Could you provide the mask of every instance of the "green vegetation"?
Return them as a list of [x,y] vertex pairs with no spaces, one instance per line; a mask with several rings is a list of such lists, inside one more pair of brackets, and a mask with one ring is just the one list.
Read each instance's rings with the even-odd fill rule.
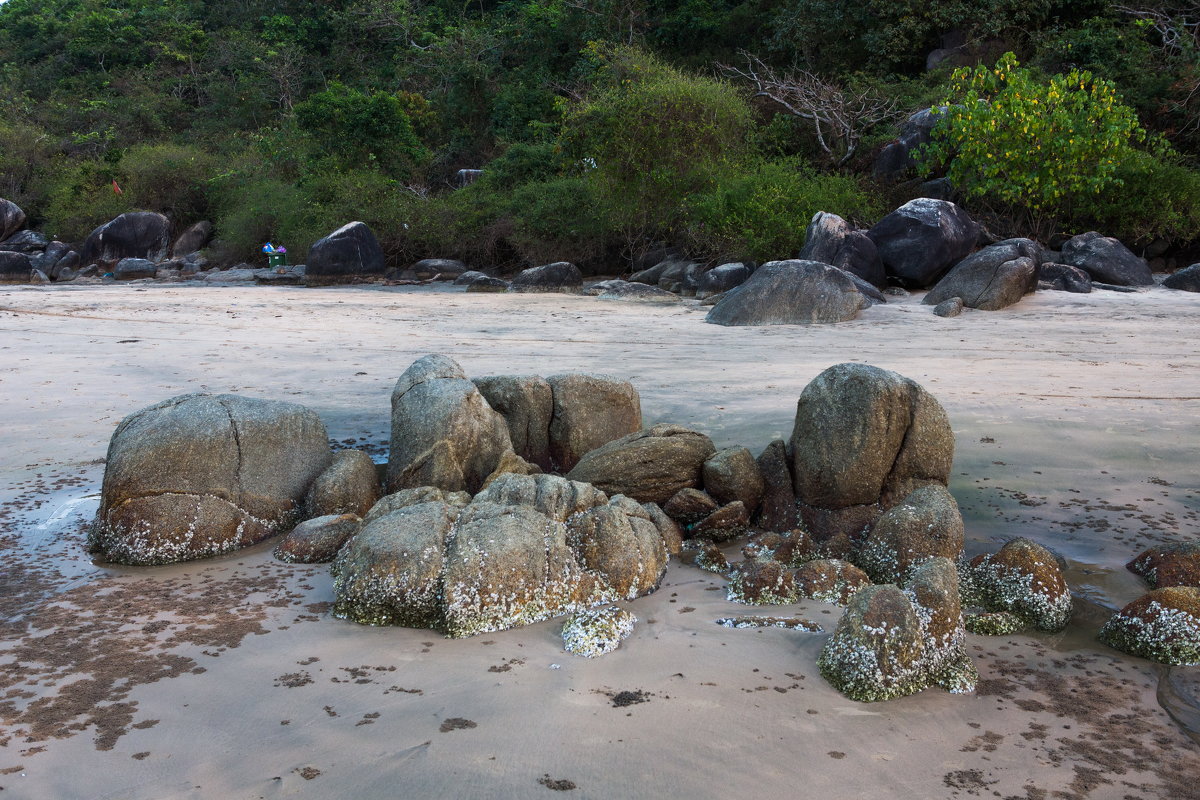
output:
[[[912,193],[914,184],[879,188],[869,179],[873,158],[905,115],[947,97],[954,102],[927,165],[952,177],[972,213],[1000,215],[1025,232],[1100,230],[1134,241],[1163,236],[1180,244],[1200,238],[1200,52],[1195,15],[1181,4],[1152,4],[1132,15],[1103,0],[867,1],[856,5],[826,0],[498,0],[469,4],[437,0],[215,0],[10,0],[0,5],[0,196],[15,200],[45,232],[75,241],[122,210],[162,210],[182,226],[207,217],[218,229],[214,258],[251,259],[267,238],[297,251],[352,218],[370,223],[394,264],[434,255],[512,267],[562,258],[616,272],[658,241],[687,247],[695,257],[766,260],[795,254],[811,213],[826,209],[867,224]],[[818,109],[819,122],[755,94],[745,76],[720,64],[803,78],[803,85],[775,92]],[[484,168],[484,179],[458,190],[454,175],[461,168]],[[926,55],[939,46],[946,65],[926,72]],[[1018,55],[992,66],[1006,49]]]

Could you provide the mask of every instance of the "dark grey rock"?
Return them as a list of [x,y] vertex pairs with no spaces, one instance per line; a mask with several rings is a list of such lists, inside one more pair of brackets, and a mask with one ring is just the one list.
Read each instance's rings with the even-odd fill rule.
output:
[[875,244],[888,276],[895,278],[908,288],[925,288],[931,285],[954,264],[973,250],[979,235],[979,226],[960,207],[947,201],[919,198],[909,202],[887,215],[867,232]]
[[581,290],[583,278],[579,268],[569,262],[557,262],[524,270],[513,279],[509,286],[509,291],[527,293],[551,292],[566,293],[577,293]]
[[1073,237],[1063,243],[1060,258],[1061,262],[1082,269],[1089,274],[1094,281],[1120,286],[1153,286],[1153,278],[1146,260],[1135,255],[1115,238],[1106,237],[1094,230]]
[[834,214],[823,212],[814,215],[807,228],[805,242],[797,257],[801,260],[810,260],[837,266],[876,287],[883,288],[886,284],[886,273],[874,242],[865,231],[854,229],[842,218]]
[[1200,262],[1185,268],[1174,273],[1166,278],[1162,285],[1167,288],[1191,292],[1200,292]]
[[620,281],[607,281],[603,291],[597,295],[597,299],[652,303],[680,303],[680,296],[657,287],[640,283]]
[[835,267],[820,262],[791,260],[772,262],[763,265],[743,284],[727,292],[706,316],[706,322],[729,326],[833,323],[851,320],[869,302],[846,273]]
[[951,297],[938,303],[933,309],[933,313],[939,317],[950,318],[960,316],[964,309],[964,301],[959,297]]
[[431,258],[422,260],[415,263],[410,268],[420,280],[434,279],[441,280],[455,280],[468,271],[468,267],[461,261],[454,259]]
[[33,269],[33,260],[27,254],[11,251],[0,251],[0,283],[29,283]]
[[170,241],[170,222],[164,215],[152,212],[127,212],[100,226],[91,232],[85,241],[81,253],[81,262],[87,264],[95,262],[110,268],[124,258],[141,258],[156,262],[165,259]]
[[707,295],[721,293],[740,285],[751,276],[751,271],[745,263],[735,262],[717,266],[701,275],[697,284],[697,293]]
[[1093,283],[1090,275],[1082,269],[1065,264],[1045,262],[1040,265],[1038,272],[1038,282],[1047,284],[1047,288],[1074,293],[1090,293],[1093,287]]
[[306,281],[307,285],[324,285],[349,282],[357,278],[382,276],[386,270],[383,251],[375,235],[365,223],[357,221],[347,224],[314,243],[310,248],[307,259]]
[[936,108],[923,109],[911,115],[901,127],[898,138],[884,147],[876,159],[873,169],[874,178],[888,181],[897,181],[904,177],[917,167],[915,156],[920,147],[930,142],[932,132],[947,107]]
[[290,527],[296,521],[307,489],[332,461],[326,431],[315,412],[294,404],[227,395],[192,395],[173,398],[133,413],[119,424],[109,444],[99,511],[89,537],[89,549],[112,562],[140,565],[165,564],[217,555],[254,544]]
[[10,200],[0,198],[0,241],[4,241],[22,229],[26,222],[26,214],[22,209]]
[[453,281],[453,285],[460,286],[466,286],[478,279],[490,277],[484,273],[479,271],[471,270],[460,273]]
[[676,256],[662,261],[648,267],[634,272],[629,278],[630,282],[644,283],[657,286],[662,275],[670,268],[679,263],[686,263]]
[[963,306],[983,310],[999,310],[1016,303],[1026,294],[1035,290],[1038,279],[1038,267],[1042,258],[1042,247],[1028,239],[1010,239],[984,248],[966,257],[953,267],[923,299],[923,304],[936,305],[955,297],[962,299]]
[[19,231],[0,243],[0,251],[20,252],[34,257],[42,253],[50,243],[47,237],[39,232],[26,229]]
[[208,244],[213,235],[213,224],[205,219],[191,225],[176,238],[171,248],[171,257],[182,257],[197,252]]
[[119,261],[113,271],[116,280],[132,280],[156,277],[157,267],[153,262],[146,259],[134,258],[124,258]]
[[69,274],[73,277],[75,272],[79,269],[80,263],[80,256],[78,252],[74,250],[68,250],[50,269],[49,274],[53,280],[59,281],[73,279],[70,277],[65,277]]
[[510,287],[509,283],[501,279],[485,275],[480,277],[475,278],[465,285],[467,293],[498,293],[508,291]]

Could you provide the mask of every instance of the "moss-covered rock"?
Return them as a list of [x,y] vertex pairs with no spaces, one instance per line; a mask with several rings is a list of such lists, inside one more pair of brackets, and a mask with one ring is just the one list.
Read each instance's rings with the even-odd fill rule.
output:
[[1072,599],[1058,557],[1046,548],[1027,538],[1016,538],[1005,544],[997,553],[978,556],[970,561],[963,577],[968,589],[970,604],[982,606],[983,610],[1011,612],[1025,620],[1027,625],[1041,631],[1056,632],[1066,627],[1072,612]]
[[567,617],[562,630],[565,650],[576,655],[591,658],[613,652],[633,631],[637,618],[632,614],[615,606],[591,609],[576,612]]
[[1100,632],[1101,641],[1121,651],[1161,663],[1175,665],[1200,665],[1200,587],[1169,587],[1154,590],[1124,607],[1109,620]]
[[865,572],[847,561],[836,559],[819,559],[806,562],[796,569],[794,581],[799,596],[844,606],[848,604],[851,598],[862,588],[870,585],[871,581]]
[[754,605],[784,604],[794,602],[797,597],[793,572],[779,562],[770,559],[744,561],[734,566],[729,573],[728,597],[730,601]]
[[1129,570],[1141,576],[1154,588],[1165,588],[1173,586],[1200,586],[1200,540],[1170,545],[1152,547],[1144,551],[1126,565]]

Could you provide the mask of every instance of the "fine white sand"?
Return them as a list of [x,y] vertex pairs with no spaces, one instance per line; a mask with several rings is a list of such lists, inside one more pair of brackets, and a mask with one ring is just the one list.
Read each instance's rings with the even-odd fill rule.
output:
[[[707,325],[696,305],[657,306],[556,295],[472,295],[447,287],[322,289],[137,285],[0,289],[0,798],[566,797],[1198,797],[1200,746],[1159,704],[1194,726],[1198,668],[1166,670],[1105,648],[1093,639],[1108,613],[1147,590],[1122,564],[1152,542],[1196,538],[1200,530],[1200,296],[1156,288],[1139,294],[1042,292],[1005,311],[939,319],[914,296],[867,310],[853,323],[809,327],[729,328]],[[753,608],[727,602],[721,577],[673,563],[659,593],[625,605],[640,619],[633,637],[611,655],[589,661],[563,653],[557,621],[457,642],[420,630],[367,628],[332,619],[321,604],[333,599],[327,568],[279,564],[266,545],[224,559],[153,569],[97,567],[82,550],[83,526],[95,509],[108,439],[122,416],[161,399],[191,391],[231,392],[298,402],[318,411],[333,437],[381,454],[388,435],[390,386],[413,359],[433,351],[455,357],[469,374],[602,372],[631,380],[641,393],[646,424],[675,421],[754,451],[790,432],[796,397],[817,372],[842,360],[872,363],[918,380],[945,405],[959,444],[951,489],[965,513],[969,554],[994,549],[1008,536],[1030,536],[1064,553],[1077,600],[1077,621],[1063,634],[968,639],[983,680],[976,695],[952,696],[936,688],[902,700],[865,706],[845,699],[823,682],[814,665],[826,633],[720,628],[713,620],[733,614],[798,615],[834,629],[840,609],[816,602]],[[646,702],[614,707],[613,694],[641,691]]]

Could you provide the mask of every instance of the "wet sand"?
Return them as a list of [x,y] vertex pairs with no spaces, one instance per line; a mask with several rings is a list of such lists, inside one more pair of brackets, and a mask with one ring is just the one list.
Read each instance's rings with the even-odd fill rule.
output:
[[[1093,640],[1106,615],[1146,590],[1122,565],[1148,544],[1200,536],[1200,296],[1157,289],[1134,295],[1041,293],[1005,311],[941,319],[911,296],[836,326],[729,329],[705,324],[695,306],[647,306],[567,296],[470,295],[445,288],[240,288],[148,285],[0,289],[0,390],[5,417],[0,444],[0,796],[40,798],[293,797],[655,797],[668,796],[1200,798],[1200,733],[1196,733],[1200,668],[1165,669],[1112,651]],[[641,392],[646,423],[677,422],[755,451],[790,432],[796,397],[811,378],[830,364],[855,360],[893,369],[924,384],[946,407],[958,441],[951,490],[965,513],[969,554],[994,548],[1007,537],[1027,535],[1064,553],[1077,600],[1076,621],[1062,635],[968,636],[982,680],[977,694],[955,697],[935,688],[902,700],[864,706],[839,696],[817,675],[815,660],[827,632],[722,628],[715,619],[748,614],[807,617],[831,632],[841,610],[818,602],[754,608],[727,602],[721,578],[675,562],[657,594],[626,604],[640,622],[618,652],[592,661],[565,654],[556,622],[454,642],[429,631],[363,628],[327,616],[332,585],[326,568],[275,563],[268,544],[221,559],[153,569],[95,567],[82,550],[83,527],[95,510],[108,438],[121,417],[152,402],[188,391],[234,392],[304,403],[319,412],[334,440],[385,457],[391,384],[412,360],[431,351],[453,356],[469,374],[603,372],[631,380]]]

